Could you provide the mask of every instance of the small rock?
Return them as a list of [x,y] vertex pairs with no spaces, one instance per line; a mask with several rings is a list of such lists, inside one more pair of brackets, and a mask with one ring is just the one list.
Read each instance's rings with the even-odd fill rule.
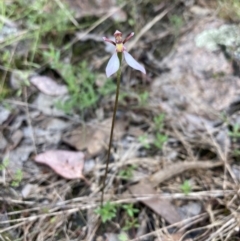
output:
[[189,203],[183,206],[182,206],[179,208],[180,214],[182,217],[182,219],[186,219],[194,216],[199,215],[202,209],[201,204],[198,202],[189,202]]
[[0,125],[4,123],[2,122],[5,122],[8,118],[11,113],[10,110],[7,109],[0,105]]
[[23,198],[27,198],[30,194],[32,191],[32,190],[36,190],[37,186],[37,185],[30,184],[26,184],[23,188],[21,192],[23,197]]
[[61,97],[56,97],[50,96],[40,93],[37,97],[34,102],[34,105],[36,105],[38,109],[39,110],[43,113],[47,115],[54,116],[59,116],[57,117],[65,116],[65,112],[59,109],[55,106],[57,102],[63,101],[63,98]]

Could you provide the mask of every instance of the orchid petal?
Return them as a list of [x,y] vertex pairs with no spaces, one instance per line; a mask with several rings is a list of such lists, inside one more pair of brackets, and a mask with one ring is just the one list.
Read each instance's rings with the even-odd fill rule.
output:
[[113,74],[117,72],[120,66],[120,64],[117,52],[113,54],[108,63],[106,69],[106,73],[107,77],[109,77]]
[[114,45],[115,45],[117,44],[113,41],[105,37],[103,37],[103,40],[110,43]]
[[135,69],[140,71],[145,74],[146,74],[145,68],[136,61],[127,51],[123,51],[125,59],[128,65]]
[[128,40],[134,36],[134,32],[131,33],[127,36],[123,42],[124,45]]

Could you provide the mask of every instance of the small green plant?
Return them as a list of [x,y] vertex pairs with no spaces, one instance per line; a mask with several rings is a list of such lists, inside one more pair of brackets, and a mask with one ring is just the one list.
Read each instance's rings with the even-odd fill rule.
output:
[[[21,181],[22,181],[23,175],[22,170],[18,169],[15,173],[12,179],[13,179],[11,183],[11,186],[14,187],[18,187]],[[9,164],[9,158],[7,157],[5,157],[0,165],[0,171],[2,171],[6,169],[7,169],[7,168]]]
[[126,211],[126,212],[128,216],[132,218],[133,217],[135,216],[133,215],[139,212],[139,209],[133,207],[133,203],[129,203],[131,204],[126,204],[121,207]]
[[124,231],[126,231],[130,229],[139,227],[138,220],[135,218],[131,218],[130,220],[126,220],[125,224],[123,228]]
[[138,141],[142,144],[144,148],[149,149],[150,147],[150,146],[147,135],[145,134],[140,136],[139,135]]
[[163,129],[165,117],[165,114],[161,114],[155,117],[154,118],[155,129],[158,131],[161,131]]
[[165,114],[161,114],[159,115],[155,117],[154,116],[154,121],[156,132],[154,143],[154,144],[158,149],[162,149],[164,143],[168,140],[168,136],[164,134],[162,134],[163,128],[164,126]]
[[122,179],[127,180],[131,179],[133,176],[133,172],[136,168],[138,166],[134,165],[131,165],[129,166],[125,169],[120,171],[119,174],[119,175]]
[[13,78],[15,78],[19,81],[20,85],[20,87],[16,93],[17,96],[21,96],[22,92],[24,87],[29,87],[30,85],[29,78],[29,74],[31,74],[27,71],[15,71],[14,74],[15,77]]
[[240,139],[240,127],[238,123],[237,123],[233,126],[233,130],[231,132],[230,130],[228,134],[231,138],[232,136],[234,141],[236,141],[239,137]]
[[1,164],[0,165],[0,171],[4,170],[8,167],[9,163],[9,158],[8,157],[4,157],[4,158]]
[[22,181],[23,175],[22,170],[18,169],[14,175],[13,180],[11,183],[11,186],[14,187],[18,187],[19,186],[21,181]]
[[233,156],[238,157],[240,156],[240,150],[238,149],[234,149],[233,152]]
[[56,217],[52,217],[50,220],[50,223],[55,223],[56,221]]
[[138,103],[142,106],[145,106],[146,105],[149,98],[149,93],[146,91],[142,92],[144,93],[139,94],[139,102],[141,103]]
[[[47,56],[43,57],[43,51],[48,45],[57,46],[62,46],[64,38],[68,32],[79,27],[77,21],[75,21],[68,5],[61,0],[48,1],[48,0],[29,1],[23,0],[15,0],[10,3],[7,1],[0,1],[0,13],[2,17],[0,21],[0,28],[2,31],[3,39],[1,39],[1,57],[2,65],[7,72],[16,72],[16,68],[22,71],[27,69],[32,73],[35,68],[39,69],[48,63],[53,61],[52,67],[57,60],[56,53],[53,60],[51,55],[45,63],[43,61]],[[2,74],[0,82],[0,101],[13,92],[5,83],[8,75]],[[21,88],[17,91],[17,95],[22,95]],[[11,24],[8,26],[7,22],[14,23],[21,23],[20,25]],[[22,54],[26,54],[26,58],[22,62]]]
[[185,180],[184,182],[180,187],[184,194],[187,195],[190,193],[191,189],[192,189],[191,184],[189,180]]
[[87,62],[82,62],[79,66],[75,67],[70,64],[56,63],[57,65],[61,66],[60,71],[64,79],[67,83],[70,96],[66,101],[62,102],[57,102],[56,105],[59,108],[63,110],[67,113],[71,113],[75,109],[83,111],[87,108],[92,107],[95,105],[99,97],[96,88],[94,88],[95,80],[95,76],[87,67]]
[[121,241],[128,241],[129,239],[127,234],[123,232],[118,235],[118,239]]
[[175,36],[176,35],[180,34],[179,33],[180,28],[182,27],[184,22],[183,23],[183,18],[180,16],[176,15],[172,15],[171,17],[170,15],[170,22],[174,29]]
[[107,202],[103,205],[94,211],[99,215],[100,215],[102,222],[105,223],[108,221],[110,221],[114,218],[116,217],[116,213],[117,209],[116,208],[116,204],[112,203],[109,201]]
[[90,71],[85,61],[81,62],[77,67],[70,64],[65,64],[59,60],[59,52],[52,50],[49,52],[45,53],[45,56],[52,59],[52,65],[60,72],[67,84],[70,96],[67,100],[61,102],[57,102],[56,105],[59,109],[61,109],[67,113],[71,113],[75,110],[83,111],[88,108],[94,107],[101,96],[105,96],[114,91],[116,87],[114,83],[109,78],[106,82],[102,87],[96,89],[95,83],[96,77],[94,73]]
[[156,138],[155,136],[154,144],[158,149],[162,149],[164,143],[168,140],[168,136],[165,135],[160,133],[156,133]]
[[123,228],[124,231],[129,230],[129,229],[139,227],[138,220],[133,216],[140,211],[139,210],[139,209],[133,207],[133,206],[132,202],[131,204],[126,204],[122,206],[124,210],[125,210],[128,217]]
[[43,57],[45,61],[46,62],[50,62],[50,64],[51,68],[56,69],[61,69],[63,63],[62,63],[60,59],[61,55],[61,51],[60,50],[55,48],[52,43],[51,45],[50,43],[48,51],[44,51],[43,53]]

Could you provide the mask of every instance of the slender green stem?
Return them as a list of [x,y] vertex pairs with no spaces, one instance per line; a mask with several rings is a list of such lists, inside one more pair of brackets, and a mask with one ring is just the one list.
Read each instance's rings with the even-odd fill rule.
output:
[[117,85],[115,99],[114,110],[113,114],[112,121],[111,129],[109,142],[107,156],[107,160],[106,164],[104,177],[103,179],[103,183],[101,199],[101,206],[103,205],[104,197],[104,192],[106,184],[106,179],[108,171],[108,169],[110,158],[111,148],[113,137],[114,126],[115,124],[116,113],[118,105],[118,101],[120,85],[121,71],[121,67],[122,53],[119,53],[118,55],[120,63],[120,65],[119,69],[117,73]]

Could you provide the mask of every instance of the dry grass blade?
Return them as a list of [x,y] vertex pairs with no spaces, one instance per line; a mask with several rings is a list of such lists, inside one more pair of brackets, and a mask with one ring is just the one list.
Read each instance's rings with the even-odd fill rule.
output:
[[159,185],[160,183],[169,179],[173,177],[186,171],[188,171],[196,169],[210,169],[216,167],[222,166],[225,164],[222,162],[215,162],[215,163],[211,161],[198,161],[194,162],[189,162],[177,163],[167,167],[167,168],[164,169],[159,171],[152,175],[149,179],[151,183],[155,186]]
[[155,17],[143,27],[139,34],[137,34],[133,41],[129,44],[128,49],[128,51],[132,49],[136,44],[141,37],[150,29],[168,13],[175,7],[174,5],[171,7],[166,9]]

